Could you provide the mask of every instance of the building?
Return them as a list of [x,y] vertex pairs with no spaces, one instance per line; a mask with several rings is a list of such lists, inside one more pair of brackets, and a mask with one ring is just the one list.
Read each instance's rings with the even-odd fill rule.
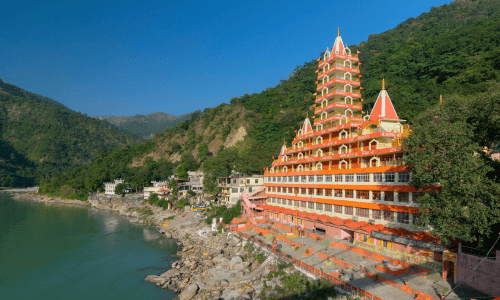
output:
[[[415,221],[418,217],[418,201],[415,188],[409,184],[410,174],[401,159],[403,150],[400,142],[409,132],[409,128],[398,116],[382,80],[382,88],[369,115],[362,111],[359,59],[343,42],[338,34],[331,51],[327,49],[323,57],[318,59],[319,63],[315,115],[310,120],[307,116],[289,148],[284,143],[278,158],[265,173],[267,203],[262,206],[244,202],[243,210],[252,221],[257,216],[265,216],[268,222],[282,223],[296,230],[310,230],[314,227],[318,234],[343,240],[357,247],[407,262],[423,269],[453,272],[453,263],[443,265],[443,252],[447,251],[437,238],[420,228],[414,228]],[[226,178],[232,182],[223,182],[232,188],[236,179]]]
[[251,176],[227,177],[218,177],[218,185],[221,189],[220,198],[220,204],[224,204],[227,206],[233,206],[241,198],[240,194],[244,192],[251,193],[256,191],[264,186],[264,175],[253,175]]
[[203,188],[204,173],[202,172],[188,172],[189,177],[189,182],[188,184],[190,189],[194,191],[195,193],[199,193],[202,192]]
[[165,198],[168,193],[170,192],[168,188],[168,185],[169,181],[152,181],[150,182],[154,185],[151,187],[144,187],[143,192],[144,190],[144,199],[148,199],[149,197],[152,193],[156,194],[161,198]]
[[119,178],[117,179],[115,179],[114,182],[105,182],[103,183],[105,187],[105,194],[112,195],[116,194],[115,193],[115,189],[117,185],[121,183],[125,183],[125,181],[123,179]]

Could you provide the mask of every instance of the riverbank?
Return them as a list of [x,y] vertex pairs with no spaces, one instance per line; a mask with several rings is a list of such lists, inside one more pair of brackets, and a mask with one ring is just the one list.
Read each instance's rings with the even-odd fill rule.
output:
[[[181,300],[194,299],[277,299],[286,296],[298,296],[302,299],[328,299],[327,295],[334,299],[344,299],[346,296],[337,296],[333,288],[310,280],[298,272],[293,266],[281,263],[266,249],[242,239],[233,233],[223,232],[223,228],[213,233],[211,227],[205,223],[205,216],[192,212],[188,213],[165,210],[159,207],[143,203],[133,195],[123,198],[119,197],[93,196],[89,197],[89,201],[70,200],[29,193],[13,195],[14,199],[27,199],[33,201],[57,204],[85,206],[104,210],[113,211],[128,218],[130,222],[135,223],[155,225],[160,233],[166,238],[174,238],[183,249],[177,254],[178,260],[172,263],[172,269],[164,273],[147,276],[144,280],[154,283],[160,288],[180,293],[176,298]],[[316,297],[316,293],[321,291],[321,297]]]

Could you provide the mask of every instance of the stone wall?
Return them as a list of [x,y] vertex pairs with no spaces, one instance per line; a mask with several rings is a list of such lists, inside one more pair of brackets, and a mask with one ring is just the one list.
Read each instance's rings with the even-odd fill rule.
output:
[[88,199],[91,204],[91,206],[96,208],[103,209],[113,209],[114,207],[126,205],[124,206],[138,206],[143,202],[143,198],[142,194],[128,194],[123,197],[120,195],[99,194],[90,196]]
[[[500,251],[496,251],[496,260],[486,259],[476,268],[462,284],[463,284],[492,296],[496,296],[500,295]],[[477,266],[482,259],[482,257],[466,254],[460,251],[457,256],[457,277],[458,281],[462,281],[473,268]]]

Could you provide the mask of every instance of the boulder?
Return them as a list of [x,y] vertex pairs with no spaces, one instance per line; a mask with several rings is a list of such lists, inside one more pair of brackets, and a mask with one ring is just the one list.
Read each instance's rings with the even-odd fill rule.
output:
[[218,280],[214,282],[214,286],[217,287],[225,287],[229,286],[229,281],[225,279],[221,279],[223,280]]
[[199,288],[197,284],[192,284],[182,291],[183,292],[179,295],[179,299],[182,300],[189,300],[193,298],[197,293],[198,289]]
[[169,278],[176,277],[180,275],[180,271],[177,269],[172,269],[160,275],[161,277],[165,278]]
[[229,289],[227,290],[226,290],[222,293],[221,298],[225,300],[236,299],[241,295],[235,290],[231,290]]
[[162,277],[155,275],[150,275],[145,278],[145,281],[155,283],[159,283],[163,284],[163,283],[166,279]]
[[232,258],[230,263],[231,267],[232,267],[239,264],[243,263],[243,259],[239,256],[235,256],[233,257]]

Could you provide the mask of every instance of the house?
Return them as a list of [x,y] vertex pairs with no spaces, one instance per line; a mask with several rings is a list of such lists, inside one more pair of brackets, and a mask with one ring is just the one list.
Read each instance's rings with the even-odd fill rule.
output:
[[220,200],[220,204],[223,204],[229,207],[235,205],[240,198],[240,196],[243,191],[251,193],[256,191],[264,186],[264,175],[259,175],[245,176],[238,174],[233,177],[218,177],[218,185],[221,189],[221,193],[219,195]]
[[[105,194],[112,195],[114,195],[116,186],[121,183],[125,183],[124,179],[118,178],[113,181],[115,182],[105,182],[103,183],[105,187]],[[130,190],[126,190],[127,192]]]

